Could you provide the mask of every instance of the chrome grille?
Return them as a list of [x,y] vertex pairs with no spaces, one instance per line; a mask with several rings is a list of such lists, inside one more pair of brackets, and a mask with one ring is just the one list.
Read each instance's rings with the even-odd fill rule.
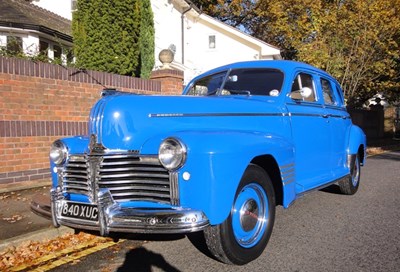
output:
[[[96,160],[91,160],[92,156],[71,156],[68,161],[64,169],[63,182],[63,191],[67,193],[73,193],[86,195],[93,200],[93,194],[94,188],[106,188],[110,191],[115,201],[147,201],[172,204],[177,204],[177,199],[176,184],[170,184],[176,182],[176,178],[170,178],[175,174],[170,175],[168,171],[162,167],[156,157],[146,157],[135,155],[120,154],[122,155],[112,155],[96,156]],[[96,161],[95,165],[90,161]],[[94,187],[93,181],[96,183]]]
[[73,193],[87,195],[89,194],[87,164],[84,156],[71,156],[67,164],[64,169],[63,178],[63,191],[67,193]]

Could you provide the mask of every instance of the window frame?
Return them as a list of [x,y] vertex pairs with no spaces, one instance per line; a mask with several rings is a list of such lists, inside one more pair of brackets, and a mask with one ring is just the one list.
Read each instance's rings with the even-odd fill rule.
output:
[[[319,84],[320,82],[322,94],[323,100],[325,105],[332,106],[337,106],[338,104],[338,98],[336,94],[335,93],[331,80],[325,77],[320,77]],[[322,83],[323,80],[328,83],[329,88],[329,92],[327,93],[324,87],[325,86],[327,86]],[[330,97],[332,101],[332,103],[328,103],[325,98],[325,94],[328,94]]]
[[[7,35],[6,38],[6,42],[5,46],[6,50],[14,55],[24,54],[23,39],[23,37],[16,35]],[[14,50],[17,46],[18,48],[18,50]],[[13,43],[15,44],[10,44]]]
[[[302,70],[295,73],[295,76],[294,76],[290,86],[290,91],[288,95],[292,101],[304,103],[311,103],[316,104],[320,102],[319,96],[316,83],[315,75],[311,72]],[[311,89],[313,93],[314,100],[312,101],[306,100],[301,96],[300,91],[302,87],[303,89],[302,79],[300,78],[301,80],[299,84],[298,82],[299,88],[298,90],[293,90],[293,87],[295,83],[295,81],[298,81],[298,77],[302,74],[309,76],[312,82],[312,87]],[[292,97],[292,93],[296,93],[294,92],[299,92],[298,94],[298,98],[294,98]],[[310,86],[306,86],[304,87],[308,87]]]

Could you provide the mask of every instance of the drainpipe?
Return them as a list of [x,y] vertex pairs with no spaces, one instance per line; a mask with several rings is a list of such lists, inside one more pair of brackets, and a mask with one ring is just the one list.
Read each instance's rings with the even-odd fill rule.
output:
[[182,45],[181,43],[182,49],[182,65],[184,65],[184,54],[185,48],[184,41],[185,43],[184,36],[184,15],[192,9],[193,5],[194,4],[190,4],[190,5],[187,9],[182,12],[181,17],[181,39]]

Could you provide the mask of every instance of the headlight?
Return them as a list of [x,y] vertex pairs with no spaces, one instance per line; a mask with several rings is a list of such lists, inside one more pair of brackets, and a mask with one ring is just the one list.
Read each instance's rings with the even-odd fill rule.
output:
[[182,166],[185,162],[186,158],[186,148],[184,144],[179,140],[174,138],[166,138],[161,144],[159,148],[159,160],[164,167],[169,170],[175,170]]
[[63,142],[59,140],[57,140],[52,144],[50,152],[50,158],[54,163],[58,165],[64,162],[67,157],[68,153],[67,149]]

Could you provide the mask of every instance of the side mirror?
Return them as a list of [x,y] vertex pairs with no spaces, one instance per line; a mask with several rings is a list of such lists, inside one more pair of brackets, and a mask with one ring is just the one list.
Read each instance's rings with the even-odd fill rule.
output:
[[307,98],[311,97],[311,96],[313,92],[311,88],[307,87],[304,87],[300,89],[300,93],[303,98]]
[[313,93],[312,89],[308,87],[304,87],[299,90],[293,91],[289,95],[291,99],[298,101],[307,100],[307,98],[308,98],[312,97]]

